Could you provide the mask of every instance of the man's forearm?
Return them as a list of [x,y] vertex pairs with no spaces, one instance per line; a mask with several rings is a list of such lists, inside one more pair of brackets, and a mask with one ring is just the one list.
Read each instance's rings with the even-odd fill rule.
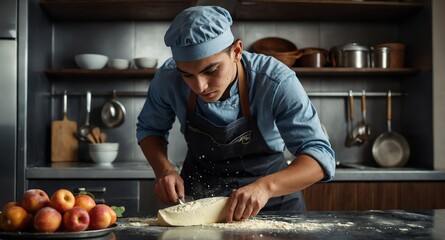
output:
[[153,169],[157,178],[165,175],[170,172],[175,171],[174,168],[169,161],[167,157],[167,144],[164,139],[160,137],[152,136],[153,137],[148,137],[144,139],[140,142],[140,146],[146,158]]

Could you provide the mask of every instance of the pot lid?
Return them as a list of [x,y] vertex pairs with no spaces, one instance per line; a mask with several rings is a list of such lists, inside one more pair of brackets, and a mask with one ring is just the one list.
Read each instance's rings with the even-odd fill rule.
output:
[[360,45],[357,43],[349,43],[344,45],[340,48],[344,51],[369,51],[369,48],[365,46],[361,45]]

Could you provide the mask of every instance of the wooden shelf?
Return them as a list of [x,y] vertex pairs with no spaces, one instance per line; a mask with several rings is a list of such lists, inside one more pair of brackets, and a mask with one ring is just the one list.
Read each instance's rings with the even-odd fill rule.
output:
[[[422,0],[405,2],[393,1],[379,1],[301,0],[237,0],[233,7],[229,8],[234,19],[239,20],[262,21],[266,20],[273,21],[373,21],[381,22],[396,21],[401,21],[414,14],[418,11],[423,8],[424,4]],[[202,5],[198,0],[40,0],[40,5],[50,17],[53,20],[63,21],[84,20],[172,20],[180,11],[191,6]],[[219,1],[215,1],[214,5],[222,4],[224,0]]]
[[396,22],[401,21],[414,14],[418,11],[423,8],[423,1],[409,2],[387,1],[353,1],[313,0],[239,0],[235,8],[235,14],[234,18],[241,20],[297,21],[364,21],[385,22],[392,21]]
[[415,68],[355,68],[342,68],[338,67],[336,68],[332,67],[316,68],[308,68],[296,67],[292,68],[297,74],[297,76],[385,76],[404,75],[408,75],[415,74],[419,72],[419,70]]
[[46,75],[52,78],[80,78],[78,79],[87,78],[122,78],[143,79],[152,78],[156,72],[157,69],[153,68],[154,69],[131,69],[123,70],[107,69],[95,70],[73,69],[46,69],[45,72]]
[[[122,70],[106,69],[96,70],[74,69],[46,69],[45,74],[51,78],[80,78],[78,79],[87,78],[131,78],[133,79],[138,78],[142,79],[151,78],[155,75],[157,69],[153,68],[154,69],[134,69]],[[335,68],[331,67],[319,68],[305,68],[297,67],[292,69],[296,72],[298,76],[384,76],[405,75],[416,74],[420,70],[413,68],[381,69],[377,68]]]
[[188,7],[196,5],[197,0],[41,0],[40,5],[50,17],[51,19],[56,20],[68,21],[77,20],[172,20],[179,12]]

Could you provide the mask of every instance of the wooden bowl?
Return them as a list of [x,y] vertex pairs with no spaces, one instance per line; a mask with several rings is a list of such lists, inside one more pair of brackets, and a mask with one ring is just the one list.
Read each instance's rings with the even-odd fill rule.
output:
[[253,45],[253,50],[254,52],[263,54],[275,57],[277,59],[282,62],[289,67],[293,66],[295,63],[295,61],[303,55],[301,51],[298,50],[296,45],[288,40],[282,38],[274,37],[266,37],[268,38],[263,38],[256,41]]

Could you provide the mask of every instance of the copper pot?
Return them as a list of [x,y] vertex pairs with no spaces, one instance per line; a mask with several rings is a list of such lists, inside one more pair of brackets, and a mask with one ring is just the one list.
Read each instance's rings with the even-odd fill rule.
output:
[[300,67],[307,67],[318,68],[326,66],[328,62],[329,58],[329,51],[325,49],[319,48],[303,48],[305,49],[300,49],[302,52],[302,57],[297,60],[296,65]]

